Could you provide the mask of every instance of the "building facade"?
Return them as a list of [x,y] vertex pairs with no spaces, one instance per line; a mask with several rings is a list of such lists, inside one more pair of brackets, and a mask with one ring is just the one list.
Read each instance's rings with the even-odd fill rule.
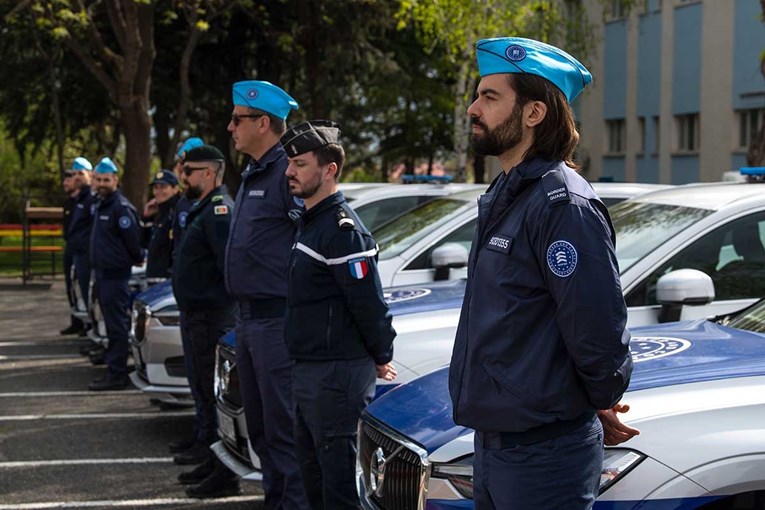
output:
[[602,3],[595,0],[584,0],[591,20],[605,19],[598,27],[596,52],[587,60],[595,81],[574,104],[580,126],[581,140],[578,158],[588,179],[677,184],[720,180],[725,172],[744,166],[749,143],[762,124],[765,113],[765,81],[760,71],[760,55],[765,49],[765,26],[761,22],[760,0],[647,0],[627,13],[619,0],[610,1],[604,16]]

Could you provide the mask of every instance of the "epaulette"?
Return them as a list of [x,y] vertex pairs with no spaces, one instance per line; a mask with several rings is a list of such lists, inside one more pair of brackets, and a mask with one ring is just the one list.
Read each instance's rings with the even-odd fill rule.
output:
[[557,169],[549,171],[542,176],[542,183],[548,207],[554,207],[568,203],[572,200],[571,199],[565,179],[562,172]]
[[345,209],[341,207],[339,207],[336,212],[336,217],[339,227],[343,230],[352,230],[355,226],[355,222]]

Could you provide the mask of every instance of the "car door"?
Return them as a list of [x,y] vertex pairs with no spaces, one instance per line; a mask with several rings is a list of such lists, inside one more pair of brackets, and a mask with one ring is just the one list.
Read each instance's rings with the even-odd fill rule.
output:
[[660,306],[656,300],[656,283],[660,277],[672,271],[687,268],[700,270],[710,276],[715,286],[715,298],[713,302],[700,306],[683,306],[681,320],[690,320],[729,313],[740,309],[765,296],[765,212],[760,211],[734,219],[706,233],[678,252],[645,276],[639,284],[631,290],[625,298],[629,311],[628,326],[634,326],[657,323]]

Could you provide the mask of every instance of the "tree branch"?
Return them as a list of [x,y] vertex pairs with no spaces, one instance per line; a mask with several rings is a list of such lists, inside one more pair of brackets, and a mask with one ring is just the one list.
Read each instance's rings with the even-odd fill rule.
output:
[[126,38],[126,22],[119,3],[113,0],[107,0],[105,3],[108,16],[117,41],[121,49],[125,52]]

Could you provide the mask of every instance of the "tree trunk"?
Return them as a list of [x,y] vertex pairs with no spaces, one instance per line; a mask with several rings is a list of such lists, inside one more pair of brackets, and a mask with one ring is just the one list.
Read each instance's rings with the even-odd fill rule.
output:
[[146,200],[151,157],[151,141],[150,136],[152,123],[146,107],[143,102],[136,100],[127,108],[121,109],[121,123],[125,138],[126,152],[125,166],[122,179],[122,191],[134,206],[140,210]]
[[454,91],[455,93],[455,102],[453,132],[454,136],[453,144],[456,164],[455,177],[455,182],[466,182],[466,170],[468,151],[470,121],[466,111],[469,105],[468,100],[468,90],[472,80],[470,79],[472,59],[466,55],[459,64],[459,69]]

